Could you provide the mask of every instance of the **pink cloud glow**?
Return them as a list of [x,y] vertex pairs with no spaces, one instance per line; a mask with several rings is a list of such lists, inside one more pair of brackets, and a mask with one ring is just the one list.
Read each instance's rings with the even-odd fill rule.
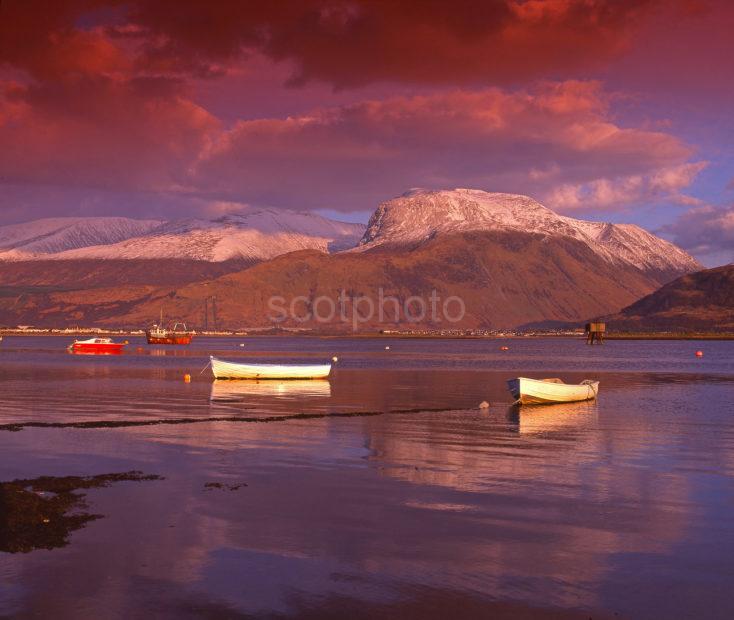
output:
[[292,3],[203,2],[196,0],[4,0],[0,6],[0,159],[0,220],[64,213],[188,214],[244,204],[363,212],[410,187],[470,187],[530,194],[565,212],[625,211],[643,223],[648,205],[669,205],[673,218],[682,205],[714,204],[733,174],[726,152],[734,136],[727,102],[734,101],[732,66],[734,9],[724,0],[589,0],[395,3],[391,2],[306,0]]

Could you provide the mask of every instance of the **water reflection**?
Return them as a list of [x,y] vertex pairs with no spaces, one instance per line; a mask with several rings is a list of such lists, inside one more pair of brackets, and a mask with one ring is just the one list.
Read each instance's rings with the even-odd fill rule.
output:
[[554,433],[562,433],[566,431],[576,431],[595,422],[598,414],[598,400],[584,402],[551,404],[533,407],[516,407],[519,423],[519,431],[521,435],[530,435]]
[[[142,419],[154,422],[150,426],[113,429],[29,429],[1,434],[0,481],[49,475],[84,475],[139,469],[166,477],[153,486],[129,482],[88,493],[89,511],[107,516],[72,534],[68,548],[0,558],[0,615],[47,617],[59,609],[80,617],[141,616],[153,609],[168,617],[201,615],[291,617],[400,616],[401,611],[421,617],[516,615],[566,617],[581,611],[592,617],[733,617],[734,606],[726,586],[734,572],[734,425],[731,376],[666,373],[663,381],[652,364],[643,372],[602,372],[605,389],[599,401],[519,409],[510,407],[504,381],[516,375],[521,343],[515,344],[502,370],[466,370],[476,344],[398,342],[389,357],[372,342],[318,342],[314,349],[348,345],[354,351],[329,382],[215,382],[197,373],[207,360],[141,355],[93,361],[51,355],[24,362],[20,351],[2,359],[0,417],[6,420]],[[443,348],[465,348],[460,368],[415,370],[410,366],[441,358]],[[551,367],[557,343],[534,344],[529,358]],[[303,353],[303,343],[283,339],[270,345]],[[196,424],[158,424],[166,418],[196,418]],[[212,482],[241,487],[236,491],[207,491]],[[671,349],[641,347],[648,360]],[[601,356],[620,350],[611,347],[583,354]],[[180,379],[185,371],[195,378],[189,385]],[[477,409],[483,399],[491,403],[489,410]],[[415,359],[404,350],[421,349]]]
[[266,398],[287,399],[317,397],[327,398],[331,396],[331,385],[328,379],[315,379],[311,380],[289,380],[285,381],[273,380],[264,381],[244,380],[216,380],[212,383],[210,400],[214,402],[234,402],[247,401],[252,398]]

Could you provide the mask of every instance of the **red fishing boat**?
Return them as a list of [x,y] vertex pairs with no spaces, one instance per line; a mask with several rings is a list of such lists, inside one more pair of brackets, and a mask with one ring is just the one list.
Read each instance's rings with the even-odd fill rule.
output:
[[96,337],[85,340],[75,340],[67,349],[74,353],[105,354],[118,354],[122,352],[122,348],[128,344],[128,341],[120,342],[115,342],[109,338],[100,338]]
[[146,331],[147,344],[162,345],[189,345],[195,333],[196,332],[187,330],[185,323],[175,323],[172,329],[163,327],[163,316],[161,310],[161,316],[159,324],[155,324]]

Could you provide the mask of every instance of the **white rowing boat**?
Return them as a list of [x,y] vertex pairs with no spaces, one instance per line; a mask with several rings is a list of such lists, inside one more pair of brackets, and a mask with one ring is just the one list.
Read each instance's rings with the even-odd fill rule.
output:
[[215,379],[322,379],[329,376],[332,364],[308,365],[299,365],[291,364],[287,365],[275,364],[246,364],[229,362],[210,356],[210,362]]
[[546,379],[533,379],[520,377],[508,381],[508,387],[514,399],[516,404],[540,404],[583,401],[596,398],[599,387],[599,381],[586,380],[578,384],[567,384],[558,378]]

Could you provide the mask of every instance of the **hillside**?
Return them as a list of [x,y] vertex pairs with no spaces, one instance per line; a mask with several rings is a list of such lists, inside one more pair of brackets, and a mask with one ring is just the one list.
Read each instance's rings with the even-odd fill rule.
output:
[[[421,296],[429,308],[431,291],[435,290],[442,301],[451,296],[461,297],[467,310],[461,322],[433,321],[430,315],[415,323],[406,322],[403,310],[397,323],[392,305],[386,305],[386,320],[380,323],[378,314],[358,323],[361,328],[388,329],[399,324],[439,328],[465,327],[507,328],[539,320],[579,320],[627,305],[656,286],[655,282],[636,268],[616,266],[613,279],[604,261],[579,240],[518,232],[457,233],[431,240],[409,251],[379,247],[363,252],[349,252],[330,255],[314,251],[295,252],[204,283],[198,282],[176,287],[128,286],[82,291],[65,291],[29,295],[11,305],[0,306],[0,321],[7,323],[120,325],[133,327],[144,325],[157,315],[163,305],[168,316],[201,327],[206,299],[216,296],[219,327],[234,328],[273,325],[270,299],[281,297],[286,308],[292,299],[303,298],[294,305],[297,316],[302,316],[319,297],[333,300],[338,310],[330,322],[300,321],[292,317],[278,325],[337,331],[351,329],[351,306],[346,308],[347,322],[339,320],[338,299],[341,290],[350,298],[368,296],[377,304],[380,294],[397,297],[402,304],[409,296]],[[328,314],[329,302],[320,300],[322,314]],[[458,314],[458,305],[451,306],[449,316]]]
[[0,262],[0,287],[9,288],[37,287],[84,290],[94,288],[113,287],[119,285],[149,284],[156,286],[177,286],[193,282],[208,280],[251,266],[253,262],[242,260],[215,262],[168,258],[168,259],[134,260],[112,259],[107,260],[87,259],[56,261],[52,259],[41,260]]
[[643,331],[734,331],[734,264],[700,271],[680,277],[625,308],[620,312],[605,318],[616,331],[626,330]]
[[[295,299],[294,309],[300,317],[316,303],[323,310],[336,303],[342,290],[347,297],[367,297],[376,305],[381,296],[395,296],[403,306],[399,316],[360,318],[358,325],[369,330],[403,327],[505,329],[528,324],[583,321],[586,317],[614,313],[683,274],[700,269],[699,264],[679,248],[635,226],[585,221],[561,216],[528,197],[461,189],[444,191],[415,190],[378,206],[363,236],[363,225],[337,222],[309,213],[256,209],[212,220],[183,220],[159,224],[144,234],[113,243],[80,247],[38,256],[33,260],[3,262],[0,271],[0,324],[64,325],[75,324],[139,327],[148,323],[165,306],[167,316],[201,327],[206,301],[215,297],[220,328],[273,327],[273,299],[281,298],[286,305]],[[429,305],[433,290],[442,300],[454,295],[465,303],[465,313],[459,322],[440,320],[440,316],[407,317],[404,301],[416,295]],[[292,316],[279,325],[338,331],[352,328],[348,321],[339,319],[302,321]],[[408,312],[420,314],[418,306]]]

